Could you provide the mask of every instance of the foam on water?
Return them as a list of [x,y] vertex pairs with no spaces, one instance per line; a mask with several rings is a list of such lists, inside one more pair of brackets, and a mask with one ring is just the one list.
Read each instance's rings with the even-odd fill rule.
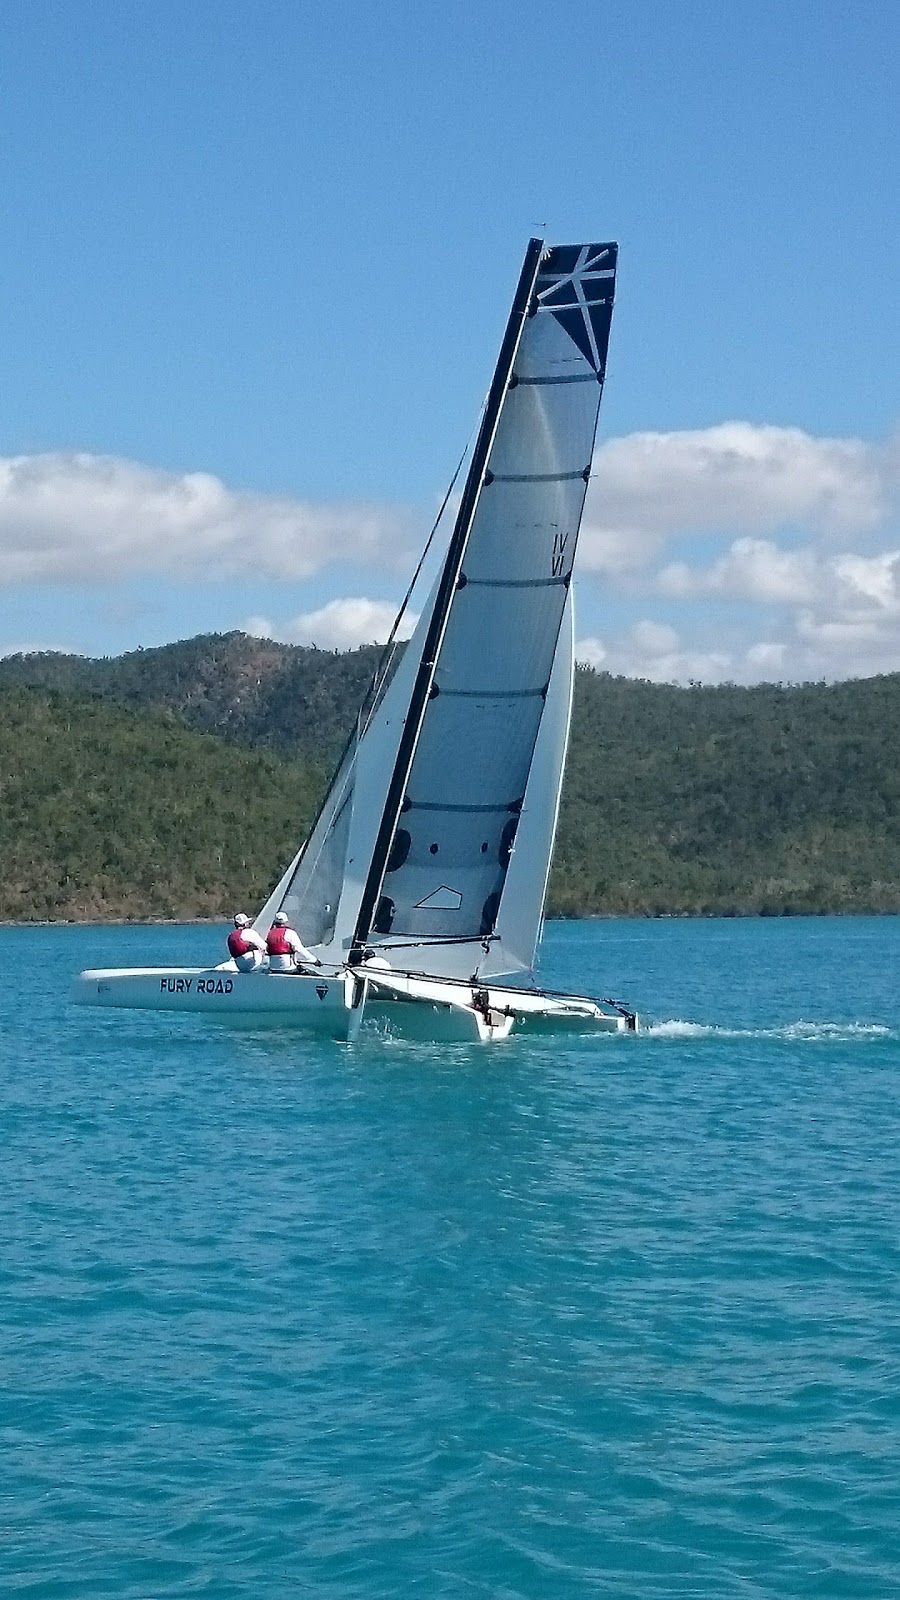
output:
[[642,1026],[643,1035],[653,1038],[686,1039],[775,1039],[821,1041],[900,1037],[895,1030],[881,1023],[841,1023],[796,1021],[779,1027],[731,1028],[717,1024],[702,1024],[679,1019],[671,1019],[660,1022],[648,1022]]

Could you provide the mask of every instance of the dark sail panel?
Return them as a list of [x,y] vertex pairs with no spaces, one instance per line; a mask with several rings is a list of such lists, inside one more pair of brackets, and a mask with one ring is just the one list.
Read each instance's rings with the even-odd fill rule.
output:
[[[382,892],[390,902],[389,939],[476,938],[488,936],[496,923],[554,660],[586,494],[606,360],[616,258],[615,244],[555,247],[544,254],[494,436],[405,789],[402,812],[403,850],[391,853]],[[533,864],[543,883],[546,860]]]

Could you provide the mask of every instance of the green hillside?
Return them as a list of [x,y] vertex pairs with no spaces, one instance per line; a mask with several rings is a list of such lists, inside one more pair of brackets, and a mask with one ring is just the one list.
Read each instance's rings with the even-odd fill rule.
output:
[[188,731],[172,716],[132,713],[98,702],[83,702],[50,690],[0,690],[0,920],[198,917],[227,914],[237,905],[256,906],[293,852],[312,814],[322,775],[306,763],[288,763]]
[[161,647],[131,652],[117,658],[92,659],[50,652],[0,658],[0,687],[40,687],[103,700],[130,710],[172,710],[191,730],[220,736],[248,746],[291,756],[301,754],[331,766],[344,742],[355,711],[368,686],[381,652],[375,645],[340,654],[311,647],[289,646],[234,633],[223,635],[205,635]]
[[[207,636],[102,662],[49,654],[0,660],[0,775],[0,820],[0,917],[220,915],[239,902],[257,903],[300,838],[377,659],[375,648],[340,654],[280,645],[232,634]],[[900,674],[834,685],[675,688],[578,670],[571,749],[551,891],[551,910],[570,915],[900,910]]]
[[900,674],[833,685],[681,688],[617,679],[580,669],[577,675],[573,731],[552,888],[555,907],[565,913],[759,912],[900,911]]

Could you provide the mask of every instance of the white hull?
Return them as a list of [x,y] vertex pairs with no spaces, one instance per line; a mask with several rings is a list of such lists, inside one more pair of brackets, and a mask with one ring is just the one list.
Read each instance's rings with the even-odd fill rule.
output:
[[384,970],[331,968],[314,975],[267,972],[243,973],[227,966],[213,968],[148,968],[87,970],[74,979],[70,999],[78,1005],[204,1013],[221,1017],[267,1016],[337,1040],[355,1039],[362,1021],[395,1035],[427,1041],[491,1041],[508,1037],[511,1032],[558,1030],[623,1032],[636,1027],[636,1019],[605,1011],[592,1000],[488,984],[482,986]]

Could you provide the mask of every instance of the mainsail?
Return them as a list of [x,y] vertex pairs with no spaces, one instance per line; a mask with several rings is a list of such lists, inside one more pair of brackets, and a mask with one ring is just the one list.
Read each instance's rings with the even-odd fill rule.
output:
[[611,243],[553,247],[530,241],[446,558],[394,680],[336,778],[308,844],[267,904],[283,903],[309,943],[338,946],[345,960],[374,947],[397,967],[443,975],[496,974],[527,969],[533,963],[554,834],[570,713],[572,672],[572,567],[588,483],[607,358],[617,250]]
[[[413,748],[406,773],[395,771],[394,792],[401,790],[396,817],[384,816],[390,842],[383,864],[373,860],[373,877],[380,876],[368,927],[364,907],[357,938],[390,942],[494,940],[553,669],[589,476],[605,369],[614,291],[616,246],[608,244],[557,247],[544,253],[540,241],[531,241],[495,380],[494,416],[488,407],[469,476],[448,560],[453,588],[444,615],[430,630],[437,648],[433,662],[422,661],[428,684],[417,730],[405,730]],[[546,879],[546,860],[533,862],[536,877]]]

